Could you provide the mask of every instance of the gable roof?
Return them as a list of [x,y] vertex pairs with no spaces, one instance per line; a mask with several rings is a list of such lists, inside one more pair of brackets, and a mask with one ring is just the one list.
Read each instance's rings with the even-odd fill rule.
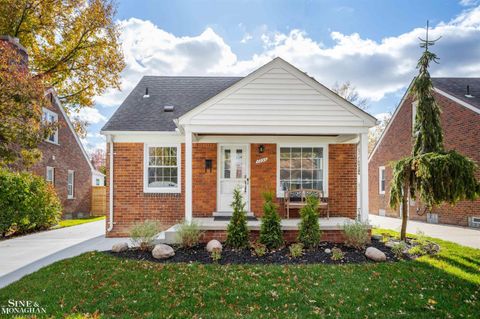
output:
[[[433,83],[435,88],[454,97],[459,100],[464,102],[474,107],[480,112],[480,77],[478,78],[432,78]],[[466,97],[467,90],[467,86],[469,85],[470,95],[474,97]]]
[[81,141],[72,124],[61,103],[57,96],[56,92],[53,88],[49,88],[46,92],[47,94],[49,93],[53,95],[54,101],[61,113],[67,124],[77,143],[77,144],[81,151],[90,168],[92,172],[95,170],[85,150]]
[[[243,77],[218,77],[196,76],[144,76],[124,101],[102,129],[102,131],[175,131],[176,127],[174,120],[178,118],[197,106],[239,81]],[[174,106],[173,112],[164,112],[164,106]],[[143,98],[148,87],[149,98]]]
[[[236,83],[182,116],[179,120],[180,125],[199,123],[201,117],[212,119],[212,125],[216,124],[212,117],[216,115],[216,112],[222,113],[228,110],[232,111],[239,106],[239,101],[243,98],[243,102],[255,105],[261,104],[265,105],[264,101],[269,100],[272,108],[266,117],[257,116],[252,112],[247,112],[249,116],[229,123],[224,117],[221,121],[224,125],[234,124],[234,122],[244,121],[248,123],[259,121],[264,125],[272,124],[272,118],[276,118],[279,106],[285,102],[295,107],[303,98],[309,100],[308,104],[315,106],[309,110],[312,114],[306,114],[303,120],[292,121],[288,113],[284,113],[283,123],[279,118],[278,124],[283,125],[299,124],[320,126],[341,123],[342,119],[348,121],[354,126],[364,126],[372,127],[376,124],[377,119],[335,93],[313,78],[281,58],[277,57],[248,75]],[[336,112],[341,112],[340,117],[331,116],[334,112],[318,117],[313,114],[332,107],[336,108]],[[295,108],[289,107],[291,115],[298,116]],[[311,102],[320,99],[324,102],[316,104]],[[303,122],[305,118],[309,119],[311,123]],[[279,84],[288,86],[280,88]],[[208,122],[203,120],[204,124]]]
[[[445,78],[432,78],[433,85],[436,92],[465,107],[472,110],[480,115],[480,78]],[[410,92],[414,78],[409,85],[382,134],[375,144],[373,149],[368,158],[369,162],[375,153],[389,129],[400,109],[403,105]],[[471,98],[465,97],[467,84],[470,86],[470,94],[475,97]]]

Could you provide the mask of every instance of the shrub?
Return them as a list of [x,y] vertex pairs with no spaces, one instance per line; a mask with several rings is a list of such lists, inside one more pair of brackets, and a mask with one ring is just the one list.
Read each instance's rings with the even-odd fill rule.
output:
[[332,249],[332,254],[331,259],[335,261],[342,260],[344,258],[344,254],[340,248],[335,247],[333,248]]
[[399,242],[394,244],[391,249],[395,256],[399,259],[403,258],[404,251],[408,248],[407,244],[405,242],[401,241]]
[[217,248],[214,248],[211,253],[211,257],[212,259],[216,264],[221,258],[221,249]]
[[321,236],[321,232],[319,223],[318,218],[318,206],[319,202],[318,199],[313,196],[308,196],[306,201],[306,205],[300,210],[301,220],[299,228],[298,241],[302,243],[305,247],[309,248],[313,248],[319,245]]
[[61,215],[62,207],[53,187],[49,184],[41,177],[25,172],[19,173],[11,172],[6,169],[0,169],[0,235],[5,236],[10,233],[22,233],[36,230],[45,229],[57,224]]
[[233,214],[227,228],[227,235],[226,244],[234,248],[243,248],[248,247],[249,232],[247,226],[247,222],[246,215],[245,206],[240,189],[236,188],[233,194],[233,203],[232,201]]
[[355,223],[348,223],[344,224],[343,228],[345,235],[346,239],[345,244],[348,246],[353,247],[359,250],[364,249],[367,244],[368,244],[370,240],[369,231],[369,227],[368,223],[357,221],[353,222]]
[[264,201],[263,208],[264,215],[261,220],[261,223],[259,239],[260,242],[270,249],[275,249],[283,245],[283,235],[281,227],[281,219],[278,213],[276,204],[274,202],[274,194],[271,192],[267,192],[263,194]]
[[408,250],[408,252],[409,254],[415,256],[422,256],[426,254],[427,253],[424,248],[424,247],[420,245],[416,245],[412,247]]
[[253,248],[253,252],[256,256],[261,257],[265,255],[267,251],[267,247],[263,244],[259,242],[254,242],[251,245],[252,250]]
[[149,220],[145,220],[144,222],[135,224],[132,228],[130,232],[131,240],[134,246],[138,246],[140,250],[151,250],[153,246],[156,235],[161,231],[161,227],[157,221]]
[[199,243],[200,238],[203,234],[204,233],[200,230],[199,226],[196,222],[192,221],[191,222],[183,221],[179,226],[177,230],[177,237],[183,247],[190,247],[194,246]]
[[301,256],[302,256],[303,252],[304,245],[301,243],[295,243],[289,246],[289,248],[290,254],[292,258],[297,258]]

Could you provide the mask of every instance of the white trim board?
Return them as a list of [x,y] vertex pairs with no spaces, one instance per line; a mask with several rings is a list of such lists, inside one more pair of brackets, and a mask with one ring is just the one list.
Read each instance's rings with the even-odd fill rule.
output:
[[479,109],[472,105],[464,101],[441,90],[437,88],[434,88],[435,92],[436,92],[453,101],[460,105],[461,105],[473,111],[478,114],[480,114],[480,109]]

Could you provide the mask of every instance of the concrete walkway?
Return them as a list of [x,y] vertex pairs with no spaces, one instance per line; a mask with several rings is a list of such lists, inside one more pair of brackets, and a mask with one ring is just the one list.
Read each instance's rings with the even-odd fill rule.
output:
[[99,251],[111,249],[112,245],[117,242],[126,241],[126,238],[105,238],[105,220],[75,226],[42,232],[2,241],[0,241],[0,288],[1,288],[35,271],[56,261],[76,256],[88,251],[99,250]]
[[[439,238],[444,240],[454,242],[462,245],[480,249],[480,230],[457,226],[447,225],[431,224],[423,222],[409,220],[407,224],[407,233],[411,233],[414,234],[420,231],[431,237]],[[397,218],[379,216],[370,214],[369,219],[371,224],[376,227],[400,231],[401,225],[401,219]]]

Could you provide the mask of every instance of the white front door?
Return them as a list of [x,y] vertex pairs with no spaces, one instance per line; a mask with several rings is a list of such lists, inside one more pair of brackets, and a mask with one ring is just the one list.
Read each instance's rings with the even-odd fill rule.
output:
[[218,176],[218,199],[217,206],[219,212],[233,212],[231,205],[233,198],[233,190],[238,187],[242,192],[243,197],[246,204],[245,209],[248,210],[249,208],[248,202],[249,198],[249,186],[248,163],[248,145],[220,145],[219,150],[220,154],[219,159],[219,166],[220,170]]

